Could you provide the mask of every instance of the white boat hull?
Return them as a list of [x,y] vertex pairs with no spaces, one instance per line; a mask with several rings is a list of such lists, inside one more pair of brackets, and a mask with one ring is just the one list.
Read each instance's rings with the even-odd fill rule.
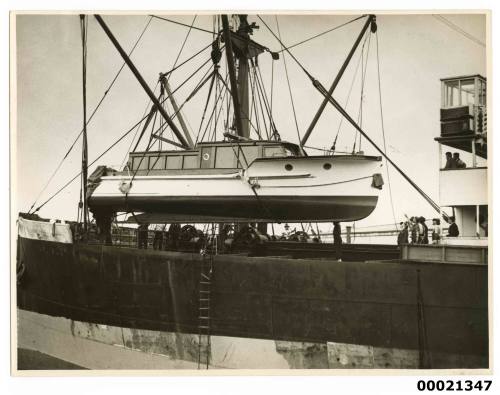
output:
[[[264,159],[254,161],[248,169],[231,173],[207,174],[176,174],[120,175],[102,177],[100,183],[89,200],[92,210],[133,211],[164,213],[176,215],[245,219],[259,221],[349,221],[362,219],[370,214],[376,206],[380,189],[373,186],[373,175],[380,173],[380,162],[370,157],[357,156],[335,157],[311,157]],[[131,186],[127,194],[120,189],[121,184],[131,182]]]

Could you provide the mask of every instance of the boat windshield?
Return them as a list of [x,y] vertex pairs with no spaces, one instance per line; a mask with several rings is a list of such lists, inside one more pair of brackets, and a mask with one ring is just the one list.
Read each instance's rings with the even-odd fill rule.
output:
[[296,152],[295,154],[290,148],[283,146],[266,146],[268,147],[264,147],[264,157],[281,157],[296,156]]

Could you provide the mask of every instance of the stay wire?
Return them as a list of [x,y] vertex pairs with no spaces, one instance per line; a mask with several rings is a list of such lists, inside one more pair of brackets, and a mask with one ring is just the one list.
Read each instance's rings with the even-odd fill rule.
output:
[[[379,51],[379,46],[378,33],[376,33],[376,46],[377,64],[378,86],[379,90],[379,94],[380,112],[381,126],[383,141],[384,152],[386,155],[386,143],[384,123],[381,86],[380,66]],[[386,157],[386,172],[387,176],[389,193],[393,217],[395,229],[397,230],[397,223],[394,206],[390,177],[388,162]]]
[[[301,149],[302,151],[303,149],[301,143],[301,139],[295,108],[292,91],[291,88],[287,67],[285,56],[283,56],[283,60],[288,88],[294,117],[295,124],[298,138],[298,142]],[[275,14],[275,19],[279,38],[281,43],[281,37],[278,19],[278,18]],[[286,52],[290,53],[288,50]]]
[[433,14],[432,16],[452,29],[465,37],[470,40],[481,46],[486,47],[486,44],[480,40],[464,30],[454,23],[452,22],[448,19],[441,15],[439,15]]
[[[93,161],[87,166],[89,167],[94,164],[119,143],[137,127],[149,116],[146,115],[138,121],[129,129],[117,140],[113,143]],[[35,213],[39,211],[39,210],[49,202],[69,185],[77,178],[82,174],[81,170],[78,174],[71,179],[46,200],[33,212]],[[204,66],[210,61],[210,58],[185,80],[179,87],[175,89],[172,93],[173,94],[183,85],[190,79]],[[163,104],[170,96],[169,94],[160,104]]]
[[[349,103],[350,98],[359,69],[359,67],[362,61],[362,52],[359,57],[351,83],[345,102],[344,107],[344,109],[346,109]],[[339,152],[340,151],[336,151],[336,143],[339,136],[342,125],[343,125],[344,117],[341,117],[337,130],[337,132],[334,141],[332,145],[331,151],[335,152]]]
[[[270,105],[269,103],[265,89],[260,67],[258,65],[256,66],[259,78],[257,80],[261,93],[264,102],[264,106],[269,117],[270,125],[269,123],[270,134],[270,136],[272,131],[272,135],[277,135],[277,131],[272,114],[272,101]],[[272,91],[271,93],[271,102],[272,100]],[[274,62],[271,64],[274,65]]]
[[342,24],[335,27],[329,29],[321,33],[315,35],[309,38],[302,41],[296,43],[280,50],[280,51],[277,52],[280,53],[284,51],[295,47],[305,43],[331,32],[341,28],[354,22],[365,17],[367,15],[362,15]]
[[155,15],[150,15],[151,17],[165,21],[175,24],[187,27],[195,30],[204,32],[208,33],[212,35],[213,33],[212,31],[197,27],[188,25],[183,23],[166,18]]
[[[361,52],[361,59],[362,57],[361,66],[361,88],[359,105],[358,112],[357,122],[362,129],[363,113],[363,106],[364,92],[366,77],[368,58],[370,46],[371,39],[371,35],[369,31],[367,31],[367,35],[363,44]],[[358,134],[359,134],[359,150],[361,150],[361,134],[356,130],[355,134],[352,152],[355,153]],[[365,57],[365,46],[367,40],[368,44],[366,54],[366,60]]]
[[[30,213],[40,197],[46,189],[59,170],[64,161],[68,156],[74,147],[79,138],[83,132],[83,127],[82,129],[75,139],[66,153],[63,157],[45,185],[36,198],[29,210],[28,213]],[[124,61],[121,66],[108,86],[100,100],[96,106],[93,110],[87,121],[87,126],[93,118],[95,114],[103,102],[110,90],[113,86],[121,73],[126,64]],[[152,19],[151,16],[128,54],[129,58],[131,56],[142,38],[148,27]]]

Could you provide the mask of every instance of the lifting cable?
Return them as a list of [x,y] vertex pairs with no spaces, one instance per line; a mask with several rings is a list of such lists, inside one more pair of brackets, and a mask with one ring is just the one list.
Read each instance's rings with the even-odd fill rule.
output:
[[[39,193],[29,210],[28,213],[32,212],[31,211],[42,194],[46,189],[60,168],[65,159],[66,159],[74,147],[74,146],[83,132],[83,127],[77,136],[64,156],[61,160],[56,168],[52,174],[49,178],[45,185]],[[116,81],[126,64],[124,61],[121,66],[108,86],[100,100],[92,112],[88,119],[86,124],[88,125],[92,119]],[[142,31],[128,54],[130,58],[142,38],[148,27],[153,17],[150,17]]]
[[260,71],[258,68],[258,64],[254,70],[254,78],[257,84],[257,96],[260,109],[262,116],[262,121],[264,125],[265,130],[267,139],[270,140],[271,138],[271,130],[272,128],[270,124],[268,129],[268,126],[266,120],[266,115],[270,116],[270,114],[266,111],[265,113],[265,109],[262,104],[263,100],[265,105],[265,92],[262,91],[261,83],[259,80],[259,76],[257,73],[258,70],[260,75]]
[[[343,108],[346,109],[349,103],[350,98],[354,85],[359,69],[359,67],[362,62],[362,52],[359,57],[351,83]],[[338,126],[336,135],[331,148],[332,153],[334,154],[336,150],[336,145],[344,119],[345,118],[341,117]],[[336,151],[339,152],[341,151]]]
[[[270,131],[270,135],[275,136],[279,136],[272,115],[272,101],[270,105],[267,96],[264,86],[264,84],[260,68],[257,63],[257,70],[259,78],[258,77],[257,82],[259,86],[264,103],[265,109],[269,117],[270,124],[269,127]],[[271,93],[271,101],[272,99],[272,91]],[[274,65],[274,62],[271,64]]]
[[[380,111],[381,128],[382,132],[384,153],[386,153],[386,143],[384,123],[381,86],[380,66],[379,53],[379,47],[378,32],[376,32],[376,46],[377,68],[378,83]],[[397,224],[394,206],[390,177],[388,162],[386,157],[386,170],[388,185],[389,194],[392,212],[394,223],[395,228],[397,231]]]
[[[303,151],[300,134],[299,129],[293,98],[291,87],[289,79],[286,61],[285,56],[283,56],[283,60],[288,88],[294,117],[295,124],[298,138],[298,143],[301,150],[302,151]],[[278,20],[278,18],[275,14],[275,18],[277,29],[278,35],[280,39],[280,43],[281,41],[281,37]],[[290,53],[288,50],[286,52]]]
[[[362,59],[361,66],[361,87],[359,107],[358,112],[357,122],[362,128],[363,114],[363,108],[364,90],[366,77],[368,58],[370,47],[371,39],[371,35],[369,31],[367,31],[368,45],[366,53],[366,60],[364,55],[365,51],[366,38],[362,46],[361,55]],[[359,133],[359,152],[361,149],[361,134],[356,131],[354,141],[352,152],[354,155],[356,148],[356,141]]]

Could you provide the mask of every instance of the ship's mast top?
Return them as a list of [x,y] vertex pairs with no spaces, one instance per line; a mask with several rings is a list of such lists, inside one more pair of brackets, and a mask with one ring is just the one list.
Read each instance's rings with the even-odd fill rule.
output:
[[238,26],[235,32],[230,29],[228,15],[222,15],[223,31],[223,35],[226,46],[226,57],[231,87],[231,91],[234,109],[234,124],[237,134],[242,137],[246,138],[250,138],[249,101],[249,91],[248,87],[249,69],[249,61],[261,54],[266,48],[250,39],[254,29],[260,28],[254,23],[248,24],[247,15],[238,15]]

